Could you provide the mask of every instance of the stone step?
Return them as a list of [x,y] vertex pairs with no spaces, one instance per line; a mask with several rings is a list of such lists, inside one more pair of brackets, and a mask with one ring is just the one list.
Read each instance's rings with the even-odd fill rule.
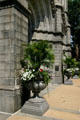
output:
[[80,120],[80,114],[74,114],[69,112],[61,111],[60,110],[58,111],[59,110],[49,109],[44,115],[44,116],[54,118],[61,120]]
[[23,113],[20,112],[16,114],[9,117],[7,120],[63,120],[61,119],[57,119],[53,117],[43,116],[37,116]]
[[10,115],[11,117],[11,115],[7,113],[2,113],[1,111],[0,116],[0,120],[6,120]]

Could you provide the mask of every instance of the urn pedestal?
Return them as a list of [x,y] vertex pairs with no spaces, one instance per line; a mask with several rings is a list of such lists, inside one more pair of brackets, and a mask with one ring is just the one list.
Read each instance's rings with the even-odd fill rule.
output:
[[64,82],[65,85],[73,85],[73,83],[71,79],[72,73],[70,72],[68,72],[64,75],[66,76],[66,80]]
[[42,81],[36,81],[33,83],[29,83],[30,88],[29,86],[29,88],[33,90],[32,91],[34,94],[32,98],[31,98],[27,101],[26,101],[21,110],[24,114],[25,113],[35,115],[41,116],[42,115],[49,109],[49,106],[47,102],[44,98],[39,96],[40,91],[44,89],[46,86],[46,84]]
[[34,99],[30,99],[23,105],[25,106],[23,106],[21,111],[24,113],[35,115],[41,116],[48,110],[49,106],[45,99],[41,98],[32,98]]
[[75,70],[75,76],[74,74],[73,79],[79,79],[79,70]]

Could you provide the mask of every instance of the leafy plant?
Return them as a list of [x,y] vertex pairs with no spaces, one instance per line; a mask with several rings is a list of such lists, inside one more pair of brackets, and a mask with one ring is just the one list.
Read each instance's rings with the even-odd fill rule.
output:
[[[69,76],[74,76],[76,72],[76,71],[79,71],[79,62],[75,58],[72,58],[71,56],[65,56],[67,58],[64,60],[64,62],[66,66],[66,68],[64,69],[64,74],[68,76],[69,75]],[[69,74],[70,74],[70,75]]]
[[[21,60],[21,64],[24,69],[23,74],[21,75],[25,74],[26,80],[43,80],[47,85],[50,79],[50,76],[48,72],[48,68],[54,63],[54,56],[52,48],[52,45],[47,41],[45,41],[41,40],[37,42],[33,42],[29,44],[25,45],[24,56],[23,60]],[[43,69],[41,68],[43,65]],[[30,75],[32,76],[29,76]]]
[[73,58],[69,56],[67,57],[66,55],[66,59],[64,61],[65,65],[66,63],[67,68],[74,68],[78,67],[78,63],[75,58]]

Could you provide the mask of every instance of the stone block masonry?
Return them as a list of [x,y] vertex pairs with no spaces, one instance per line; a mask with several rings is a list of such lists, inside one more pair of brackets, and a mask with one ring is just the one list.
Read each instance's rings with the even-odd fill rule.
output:
[[0,0],[0,111],[7,112],[14,112],[20,108],[21,106],[21,99],[20,82],[16,75],[16,73],[20,68],[20,59],[22,58],[23,52],[22,43],[26,43],[29,41],[48,40],[53,46],[53,52],[55,56],[55,62],[53,66],[53,69],[49,70],[52,72],[52,83],[59,84],[63,83],[62,69],[63,65],[62,63],[62,59],[64,55],[64,51],[67,55],[70,55],[70,26],[68,22],[67,11],[67,0]]
[[[18,79],[17,80],[16,71],[18,71],[20,68],[20,60],[22,56],[23,52],[22,47],[22,43],[27,43],[28,39],[28,19],[26,13],[26,11],[24,14],[24,10],[27,11],[28,5],[26,1],[25,2],[25,3],[23,2],[24,5],[20,4],[19,1],[13,0],[12,1],[12,2],[8,0],[2,0],[4,1],[0,1],[0,111],[6,112],[10,112],[12,113],[19,109],[21,106],[21,98],[20,83]],[[21,11],[20,8],[23,8]],[[26,2],[26,6],[25,8],[25,4]]]
[[16,85],[14,84],[18,81],[15,81],[15,70],[19,69],[20,68],[19,63],[21,55],[21,52],[22,42],[27,42],[28,40],[28,32],[27,34],[28,28],[28,19],[18,11],[14,8],[7,8],[9,9],[4,9],[0,10],[0,44],[1,42],[0,47],[0,67],[1,65],[0,70],[0,84],[5,85]]
[[0,86],[0,111],[4,112],[13,113],[19,109],[20,109],[21,105],[21,94],[20,89],[17,85],[17,87],[3,86]]
[[[36,41],[42,40],[46,40],[50,42],[51,44],[52,42],[53,47],[53,51],[55,58],[55,60],[52,71],[52,83],[59,84],[63,83],[63,81],[64,81],[62,72],[63,66],[62,60],[65,52],[66,55],[70,55],[70,26],[68,22],[68,18],[67,14],[68,10],[67,5],[68,7],[67,2],[69,1],[65,0],[37,0],[37,3],[36,0],[33,0],[33,3],[32,0],[29,0],[29,8],[32,14],[30,15],[32,15],[31,22],[32,20],[31,27],[32,25],[31,31],[33,31],[31,40]],[[42,11],[42,7],[44,7],[43,12]],[[40,5],[38,4],[40,1]]]

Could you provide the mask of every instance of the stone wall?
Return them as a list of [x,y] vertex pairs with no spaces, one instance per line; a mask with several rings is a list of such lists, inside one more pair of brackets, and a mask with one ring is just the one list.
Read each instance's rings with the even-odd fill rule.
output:
[[[29,7],[33,17],[32,18],[31,20],[35,22],[33,23],[32,21],[32,26],[34,26],[35,27],[31,30],[33,31],[32,38],[31,40],[47,40],[53,44],[53,50],[55,57],[55,62],[53,66],[52,75],[53,83],[63,83],[62,68],[63,66],[62,61],[64,54],[64,53],[69,54],[70,52],[70,26],[68,22],[67,9],[68,11],[67,4],[67,0],[41,0],[39,4],[39,0],[36,3],[35,0],[33,0],[34,2],[34,4],[33,5],[32,0],[29,0]],[[42,9],[42,7],[43,7],[45,8]],[[37,9],[37,13],[36,11]],[[43,13],[42,11],[43,10]]]
[[0,10],[0,85],[15,85],[16,83],[15,78],[15,74],[16,70],[20,68],[19,63],[21,55],[21,48],[22,42],[27,42],[28,40],[28,32],[27,34],[28,28],[28,19],[18,11],[14,8],[7,8],[9,9],[4,9]]
[[[7,112],[11,112],[11,113],[16,111],[17,110],[21,107],[21,95],[20,82],[16,74],[17,72],[20,68],[20,60],[22,56],[23,52],[22,43],[27,43],[28,41],[28,20],[27,15],[28,17],[26,10],[27,12],[28,5],[27,7],[27,2],[23,2],[22,6],[19,2],[6,0],[5,3],[5,4],[0,3],[0,99],[0,111]],[[26,6],[24,9],[25,4]],[[24,7],[23,5],[24,3]]]
[[13,113],[21,108],[21,92],[19,87],[18,86],[14,87],[6,86],[0,86],[0,111],[9,113]]
[[0,111],[7,112],[14,112],[20,108],[21,106],[21,99],[20,82],[17,77],[16,73],[20,68],[20,60],[23,54],[22,43],[27,42],[29,41],[27,40],[47,40],[52,43],[53,47],[53,52],[55,56],[55,62],[53,66],[52,73],[52,83],[59,84],[63,82],[62,75],[62,61],[64,50],[68,55],[70,52],[70,26],[68,22],[67,11],[67,0],[19,0],[0,0],[0,99]]

